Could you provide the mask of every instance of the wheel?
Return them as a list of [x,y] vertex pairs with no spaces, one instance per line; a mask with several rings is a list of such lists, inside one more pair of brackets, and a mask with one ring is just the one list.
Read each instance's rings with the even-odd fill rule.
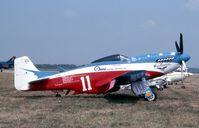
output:
[[144,99],[147,101],[154,101],[158,98],[157,97],[156,93],[153,92],[151,96],[147,97],[148,98],[144,97]]

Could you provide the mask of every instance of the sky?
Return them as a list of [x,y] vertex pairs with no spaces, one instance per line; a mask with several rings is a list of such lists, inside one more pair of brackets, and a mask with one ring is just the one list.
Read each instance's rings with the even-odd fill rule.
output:
[[0,60],[8,60],[11,56],[15,55],[18,57],[26,55],[30,57],[33,63],[46,64],[73,64],[80,65],[89,63],[92,61],[102,57],[118,53],[128,56],[132,56],[169,51],[176,51],[174,44],[175,40],[179,41],[179,36],[182,32],[184,36],[184,52],[188,53],[193,58],[186,64],[190,67],[199,67],[198,58],[199,36],[199,0],[175,0],[171,1],[161,0],[0,0]]

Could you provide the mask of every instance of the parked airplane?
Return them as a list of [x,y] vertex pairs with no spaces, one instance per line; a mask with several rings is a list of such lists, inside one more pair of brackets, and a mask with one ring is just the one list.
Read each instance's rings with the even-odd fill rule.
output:
[[188,76],[192,76],[193,74],[194,73],[186,72],[182,72],[184,73],[178,72],[172,72],[174,73],[170,73],[166,75],[167,83],[172,85],[173,84],[177,84],[177,82],[182,82],[183,84],[183,82]]
[[182,62],[187,62],[190,58],[189,54],[183,54],[183,47],[181,43],[178,53],[171,52],[170,54],[165,54],[161,53],[157,55],[156,59],[158,59],[155,63],[151,62],[149,63],[132,61],[132,59],[128,57],[119,54],[105,57],[97,60],[85,66],[72,70],[64,72],[58,73],[53,73],[39,71],[33,64],[30,59],[26,56],[20,57],[15,60],[15,89],[22,91],[36,91],[47,90],[56,91],[57,95],[55,96],[60,96],[59,91],[68,90],[66,94],[70,91],[75,91],[75,94],[83,93],[96,94],[103,94],[120,90],[120,85],[131,84],[132,91],[136,96],[140,96],[144,97],[147,101],[152,101],[156,99],[156,95],[151,88],[147,80],[166,74],[175,70],[180,66]]
[[14,66],[14,61],[16,57],[14,55],[12,58],[7,61],[4,61],[0,62],[0,69],[2,73],[3,71],[3,69],[7,69],[15,67]]
[[159,77],[149,80],[150,85],[152,86],[156,86],[158,89],[163,90],[163,88],[164,88],[168,85],[178,84],[176,83],[180,82],[182,83],[182,86],[180,87],[185,88],[184,84],[183,83],[184,80],[188,77],[194,74],[190,73],[191,72],[171,72],[173,73],[169,73],[163,76]]

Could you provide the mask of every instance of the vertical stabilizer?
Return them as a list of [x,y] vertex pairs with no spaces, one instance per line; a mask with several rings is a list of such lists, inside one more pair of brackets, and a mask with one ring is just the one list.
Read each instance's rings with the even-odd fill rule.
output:
[[29,82],[37,79],[38,78],[34,73],[34,71],[39,71],[33,64],[30,59],[26,56],[24,56],[22,57],[16,58],[14,62],[14,72],[15,88],[18,90],[25,91],[29,89]]

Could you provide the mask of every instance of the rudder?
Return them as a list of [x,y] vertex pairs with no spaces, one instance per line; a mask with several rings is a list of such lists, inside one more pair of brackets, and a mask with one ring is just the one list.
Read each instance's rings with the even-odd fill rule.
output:
[[16,89],[21,91],[25,91],[29,89],[29,82],[34,80],[38,79],[38,76],[35,75],[33,71],[39,71],[34,65],[31,61],[27,56],[23,56],[23,57],[16,58],[14,62],[14,75],[15,79],[14,77],[15,87]]

